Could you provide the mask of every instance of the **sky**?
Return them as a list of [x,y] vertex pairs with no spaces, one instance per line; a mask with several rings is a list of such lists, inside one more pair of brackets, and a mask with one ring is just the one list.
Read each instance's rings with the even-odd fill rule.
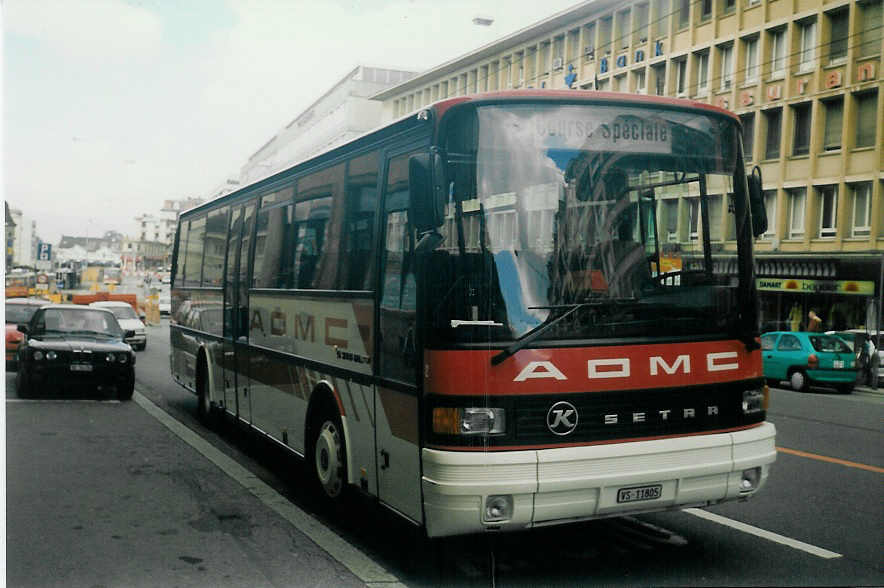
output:
[[[237,177],[247,158],[358,64],[422,72],[578,4],[579,0],[234,0],[7,0],[2,3],[2,183],[4,199],[37,223],[37,234],[46,242],[57,243],[61,235],[96,236],[110,230],[135,235],[135,215],[158,214],[164,200],[206,195],[229,177]],[[474,25],[472,19],[480,15],[495,19],[490,28]]]

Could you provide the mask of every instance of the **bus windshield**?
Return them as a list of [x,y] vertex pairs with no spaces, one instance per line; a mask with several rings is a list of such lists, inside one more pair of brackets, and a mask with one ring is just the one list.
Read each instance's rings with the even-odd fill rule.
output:
[[583,339],[719,333],[734,326],[740,295],[736,256],[750,254],[738,241],[737,220],[749,222],[736,123],[711,113],[660,108],[619,106],[518,104],[482,106],[459,112],[445,129],[442,142],[448,162],[449,195],[442,244],[428,257],[428,315],[433,325],[432,336],[448,342],[507,341],[531,336],[546,339]]

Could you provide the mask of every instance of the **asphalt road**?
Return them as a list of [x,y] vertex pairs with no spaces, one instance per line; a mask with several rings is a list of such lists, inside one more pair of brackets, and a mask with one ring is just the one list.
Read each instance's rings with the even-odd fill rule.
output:
[[[370,501],[357,499],[340,512],[324,512],[305,488],[303,466],[294,460],[236,430],[210,431],[194,419],[195,397],[170,380],[168,366],[168,328],[150,327],[148,349],[138,354],[136,389],[145,402],[119,403],[17,402],[7,375],[7,578],[10,586],[83,585],[274,586],[384,584],[480,586],[577,585],[884,585],[881,549],[884,520],[884,396],[860,393],[844,396],[822,389],[803,394],[774,389],[769,419],[777,425],[780,452],[767,486],[751,502],[726,504],[704,511],[675,512],[605,520],[522,533],[426,541],[420,533]],[[145,407],[156,406],[207,448],[199,452],[157,421]],[[216,451],[234,465],[220,468],[203,455]],[[305,513],[303,519],[280,516],[290,508]],[[378,565],[353,564],[354,553]],[[236,467],[245,471],[252,481],[234,478]]]

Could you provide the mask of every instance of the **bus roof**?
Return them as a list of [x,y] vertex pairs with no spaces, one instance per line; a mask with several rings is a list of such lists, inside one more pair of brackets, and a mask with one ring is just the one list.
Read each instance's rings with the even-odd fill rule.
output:
[[738,123],[739,119],[733,112],[710,104],[680,98],[588,90],[519,89],[489,92],[443,99],[415,110],[390,123],[378,127],[346,142],[291,165],[287,168],[221,197],[208,201],[181,213],[178,218],[214,208],[224,202],[230,201],[245,193],[250,193],[275,184],[290,173],[292,169],[315,165],[334,160],[348,149],[357,149],[369,145],[385,136],[392,136],[426,124],[428,117],[415,116],[430,109],[434,114],[433,119],[440,120],[449,109],[458,105],[469,103],[477,104],[511,102],[560,102],[641,106],[648,107],[660,107],[687,110],[701,110],[729,118]]

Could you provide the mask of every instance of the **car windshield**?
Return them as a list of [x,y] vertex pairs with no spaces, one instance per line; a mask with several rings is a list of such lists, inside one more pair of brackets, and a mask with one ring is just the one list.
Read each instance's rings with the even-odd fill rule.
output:
[[821,352],[850,353],[852,351],[843,340],[836,336],[826,335],[819,335],[815,336],[810,336],[809,339],[814,350]]
[[31,318],[39,307],[38,305],[16,304],[5,304],[5,322],[15,324],[25,324],[30,321]]
[[664,334],[705,334],[733,328],[739,311],[737,257],[739,242],[738,220],[748,222],[746,194],[741,186],[737,127],[733,121],[704,113],[622,106],[525,104],[482,106],[457,115],[442,138],[448,164],[449,196],[441,244],[430,254],[430,315],[435,322],[432,336],[451,341],[510,340],[524,337],[542,326],[543,338],[610,338]]
[[121,320],[134,319],[138,319],[138,317],[135,313],[133,309],[129,304],[125,306],[103,307],[112,312],[116,318]]
[[86,308],[76,309],[46,308],[40,317],[36,317],[37,323],[34,330],[35,334],[40,333],[87,334],[121,337],[123,334],[117,321],[111,313],[99,310]]

